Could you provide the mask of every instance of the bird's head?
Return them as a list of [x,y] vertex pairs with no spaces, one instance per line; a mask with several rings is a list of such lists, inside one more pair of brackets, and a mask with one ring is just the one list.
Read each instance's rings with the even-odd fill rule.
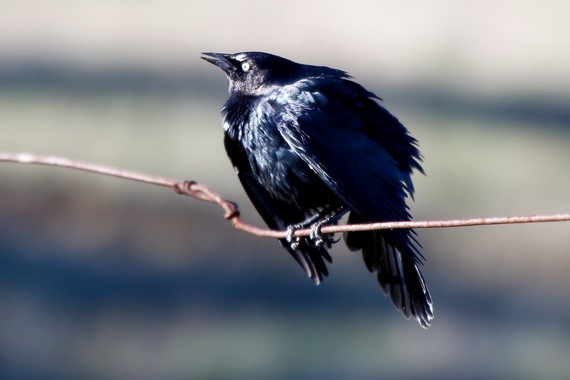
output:
[[229,84],[229,92],[245,95],[262,95],[268,93],[276,86],[288,83],[295,79],[299,70],[300,65],[294,62],[278,56],[266,53],[258,52],[244,52],[232,54],[218,53],[203,53],[203,59],[217,66],[223,70],[227,77]]

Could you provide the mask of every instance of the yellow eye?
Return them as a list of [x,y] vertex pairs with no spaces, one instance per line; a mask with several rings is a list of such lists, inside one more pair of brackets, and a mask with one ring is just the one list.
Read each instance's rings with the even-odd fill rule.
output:
[[241,63],[241,68],[243,72],[246,72],[250,70],[251,66],[250,62],[246,61]]

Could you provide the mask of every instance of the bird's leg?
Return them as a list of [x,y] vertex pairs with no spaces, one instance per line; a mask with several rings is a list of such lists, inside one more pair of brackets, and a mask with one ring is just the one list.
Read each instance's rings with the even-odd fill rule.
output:
[[314,222],[319,219],[324,215],[320,212],[314,215],[313,215],[307,219],[302,222],[292,225],[287,226],[286,233],[286,240],[289,244],[291,249],[295,250],[298,249],[300,244],[301,240],[300,238],[295,236],[295,231],[301,229],[306,228]]
[[295,236],[295,232],[298,228],[295,227],[298,225],[291,225],[287,226],[285,238],[291,249],[296,250],[298,249],[300,244],[301,240],[300,238]]
[[333,244],[339,241],[341,239],[334,239],[332,234],[322,234],[321,229],[323,225],[330,224],[337,224],[338,220],[349,210],[341,206],[328,213],[328,216],[316,222],[311,225],[311,233],[309,237],[311,244],[315,246],[321,246],[326,244],[329,248]]
[[331,238],[332,234],[323,235],[320,230],[323,225],[335,222],[347,212],[343,206],[330,206],[313,215],[301,222],[287,227],[286,236],[286,240],[294,250],[298,249],[301,241],[301,238],[295,236],[295,231],[303,228],[311,227],[311,234],[307,239],[310,244],[314,246],[321,246],[325,244],[332,245],[330,244],[337,242]]

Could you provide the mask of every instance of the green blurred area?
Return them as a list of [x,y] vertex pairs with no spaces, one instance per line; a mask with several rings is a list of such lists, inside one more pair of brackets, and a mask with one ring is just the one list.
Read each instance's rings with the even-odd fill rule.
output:
[[[210,379],[373,378],[565,378],[570,370],[570,299],[568,223],[419,230],[427,262],[423,270],[435,300],[436,319],[426,332],[394,311],[360,261],[339,242],[332,251],[331,278],[315,288],[277,242],[235,232],[217,207],[173,194],[167,189],[62,169],[2,163],[0,177],[0,378]],[[565,2],[458,5],[447,0],[427,9],[423,3],[405,4],[358,3],[348,7],[320,1],[304,7],[305,18],[293,18],[301,3],[287,4],[276,20],[274,7],[263,2],[147,3],[79,1],[75,3],[7,2],[0,19],[0,151],[56,155],[168,177],[196,180],[239,203],[244,220],[262,225],[242,190],[224,153],[219,110],[227,95],[224,77],[199,59],[200,51],[266,50],[304,62],[343,68],[380,96],[419,141],[427,176],[415,175],[416,197],[411,207],[416,220],[561,213],[570,211],[570,81],[567,75],[570,53]]]

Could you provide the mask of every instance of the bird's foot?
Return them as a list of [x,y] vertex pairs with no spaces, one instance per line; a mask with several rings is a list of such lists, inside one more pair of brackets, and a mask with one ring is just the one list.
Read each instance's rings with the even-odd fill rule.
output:
[[[334,234],[323,234],[321,231],[322,226],[328,224],[332,224],[336,225],[338,221],[348,210],[343,206],[329,206],[301,222],[293,225],[289,225],[286,230],[286,234],[285,238],[291,249],[296,250],[300,247],[301,242],[303,241],[312,246],[318,247],[325,246],[330,248],[332,244],[336,243],[341,239],[333,239]],[[308,228],[310,225],[311,231],[310,236],[301,238],[295,235],[295,232],[300,229]]]
[[335,243],[336,243],[341,239],[334,239],[332,234],[324,234],[320,231],[323,225],[328,222],[328,220],[324,220],[318,222],[311,225],[311,232],[309,236],[308,242],[312,245],[318,247],[322,246],[326,246],[329,248]]
[[301,240],[299,237],[295,236],[296,229],[297,229],[295,225],[291,225],[287,227],[286,234],[285,238],[289,245],[291,249],[296,250],[298,249],[300,244]]

